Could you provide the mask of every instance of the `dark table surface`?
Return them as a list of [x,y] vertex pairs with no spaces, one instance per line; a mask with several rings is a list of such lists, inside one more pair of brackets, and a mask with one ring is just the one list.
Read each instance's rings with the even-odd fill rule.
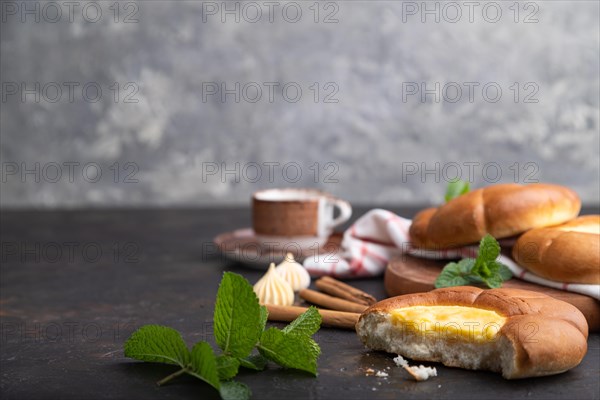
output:
[[[167,325],[179,330],[189,345],[201,340],[212,341],[212,314],[217,287],[223,272],[229,270],[242,274],[253,284],[262,274],[230,262],[215,251],[211,239],[217,234],[250,225],[250,211],[245,209],[185,210],[57,211],[52,212],[2,211],[0,227],[2,251],[0,289],[1,357],[1,399],[80,399],[84,398],[145,399],[217,399],[217,393],[201,381],[185,377],[159,388],[153,383],[174,371],[173,367],[137,362],[123,357],[123,343],[131,332],[141,325],[152,323]],[[315,336],[322,348],[317,377],[271,365],[263,372],[241,371],[237,378],[251,388],[255,399],[310,398],[334,399],[397,398],[435,398],[439,399],[498,398],[511,399],[600,398],[600,338],[597,333],[590,336],[588,353],[580,366],[561,375],[534,379],[507,381],[497,374],[446,368],[437,364],[438,377],[418,383],[409,379],[404,371],[394,366],[391,355],[369,351],[362,346],[354,332],[323,328]],[[382,278],[356,281],[352,283],[380,298],[385,297]],[[365,375],[366,368],[389,372],[388,379]],[[410,217],[416,209],[393,210]],[[357,209],[354,214],[360,216],[364,210]]]

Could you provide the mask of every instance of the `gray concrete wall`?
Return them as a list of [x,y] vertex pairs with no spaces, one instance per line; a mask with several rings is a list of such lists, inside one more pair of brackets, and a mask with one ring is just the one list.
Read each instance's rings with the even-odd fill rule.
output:
[[459,173],[477,187],[492,182],[555,182],[573,187],[589,205],[599,203],[599,89],[599,6],[597,1],[542,1],[519,4],[516,11],[514,2],[452,2],[350,1],[328,2],[260,2],[121,2],[117,11],[113,3],[9,2],[2,3],[1,44],[2,99],[0,116],[2,173],[1,203],[3,207],[168,206],[247,204],[252,191],[267,187],[319,187],[356,203],[404,204],[441,201],[446,181]]

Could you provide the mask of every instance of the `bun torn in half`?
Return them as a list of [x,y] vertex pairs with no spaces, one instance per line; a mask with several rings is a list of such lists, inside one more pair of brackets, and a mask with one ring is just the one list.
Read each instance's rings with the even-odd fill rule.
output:
[[587,351],[588,326],[582,313],[572,305],[537,292],[514,289],[497,289],[485,290],[473,287],[464,286],[439,289],[430,292],[405,295],[384,300],[369,307],[361,316],[356,326],[357,333],[367,347],[401,355],[419,361],[440,362],[447,366],[500,372],[505,379],[513,379],[557,374],[567,371],[580,363]]

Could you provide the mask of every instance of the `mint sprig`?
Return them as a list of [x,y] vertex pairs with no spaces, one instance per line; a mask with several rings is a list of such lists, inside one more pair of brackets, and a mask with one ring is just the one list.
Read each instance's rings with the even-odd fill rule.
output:
[[458,179],[448,182],[447,188],[445,196],[445,201],[448,202],[453,199],[469,192],[470,188],[469,182]]
[[470,258],[463,259],[458,262],[452,262],[447,264],[435,281],[435,287],[437,288],[475,284],[483,284],[490,288],[497,288],[501,287],[503,282],[512,278],[512,274],[509,268],[500,262],[496,260],[500,254],[500,245],[493,236],[487,234],[480,242],[478,255],[476,259]]
[[[269,359],[282,366],[301,370],[316,375],[317,361],[320,354],[320,346],[310,337],[320,329],[321,317],[316,308],[311,307],[282,330],[273,327],[265,329],[268,316],[267,308],[260,305],[252,287],[246,279],[234,273],[226,272],[220,284],[214,311],[214,337],[223,354],[215,355],[209,343],[203,341],[196,343],[190,352],[179,332],[171,328],[157,325],[147,325],[140,328],[131,335],[124,345],[125,356],[143,361],[165,363],[180,366],[178,370],[157,383],[162,385],[181,375],[186,374],[199,378],[216,389],[224,400],[243,400],[251,398],[251,391],[245,384],[231,380],[237,375],[240,367],[256,370],[264,370]],[[251,354],[256,347],[259,353]]]

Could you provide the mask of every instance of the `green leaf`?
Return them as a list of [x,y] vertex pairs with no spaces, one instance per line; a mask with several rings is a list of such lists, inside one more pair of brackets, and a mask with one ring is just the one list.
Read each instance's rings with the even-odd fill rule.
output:
[[140,328],[131,335],[124,345],[124,353],[126,357],[149,362],[158,362],[177,365],[184,367],[189,363],[190,357],[190,353],[179,332],[171,328],[158,325],[145,325]]
[[497,270],[492,270],[495,264],[493,264],[500,254],[500,247],[498,242],[491,235],[487,234],[482,238],[480,242],[478,255],[474,266],[471,273],[480,277],[485,281],[496,274]]
[[481,277],[483,279],[489,278],[493,275],[491,270],[489,269],[488,264],[487,262],[480,259],[477,259],[473,268],[471,272],[473,275]]
[[499,262],[494,262],[498,264],[498,273],[504,281],[506,281],[512,279],[513,275],[511,270],[505,265]]
[[191,369],[188,373],[204,381],[219,390],[220,384],[217,366],[217,362],[211,346],[207,342],[201,341],[194,346],[191,352],[191,361],[189,367]]
[[236,358],[229,356],[225,355],[221,355],[216,358],[216,362],[218,374],[220,380],[227,380],[232,378],[236,376],[240,365],[240,361]]
[[252,287],[244,277],[227,271],[224,275],[218,290],[214,314],[214,334],[216,342],[225,354],[240,358],[248,356],[258,341],[262,330],[261,324],[264,318],[257,298]]
[[483,261],[495,261],[500,254],[500,245],[494,237],[488,234],[481,239],[479,247],[478,255],[477,260],[481,259]]
[[453,262],[447,264],[437,278],[434,285],[437,288],[456,286],[463,286],[471,283],[470,278],[471,270],[475,262],[475,259],[463,259],[457,263]]
[[318,311],[317,307],[311,306],[303,313],[283,329],[284,333],[292,335],[301,335],[310,337],[319,330],[321,324],[322,318]]
[[512,278],[512,273],[506,266],[496,260],[500,254],[500,246],[496,239],[489,234],[482,238],[479,248],[479,253],[472,271],[472,275],[471,279],[474,281],[480,281],[491,288],[497,288],[502,286],[502,282]]
[[512,278],[512,273],[508,267],[501,263],[497,261],[492,261],[485,264],[489,267],[490,276],[484,277],[482,275],[482,280],[488,287],[493,288],[497,288],[502,286],[502,282],[508,280]]
[[461,259],[457,264],[457,268],[459,273],[465,275],[466,275],[470,274],[475,263],[475,260],[471,258],[464,258],[466,259]]
[[307,347],[307,351],[309,351],[314,358],[315,362],[315,370],[314,374],[316,375],[316,361],[320,355],[321,354],[321,350],[319,345],[311,338],[307,338],[307,344],[306,342]]
[[445,201],[448,202],[457,197],[464,194],[469,192],[470,188],[469,182],[463,181],[459,179],[449,182],[448,184],[445,196]]
[[301,335],[289,335],[276,328],[270,328],[263,332],[258,348],[260,353],[267,358],[285,367],[293,368],[305,371],[310,373],[316,375],[317,362],[317,358],[320,353],[320,350],[314,341],[309,337]]
[[503,282],[502,278],[498,275],[493,275],[488,278],[484,278],[483,280],[486,285],[490,288],[498,288],[502,286],[502,282]]
[[260,371],[265,369],[268,360],[260,354],[255,354],[257,355],[252,355],[245,358],[239,359],[240,366],[251,369]]
[[266,306],[262,305],[260,307],[260,318],[259,322],[260,330],[261,332],[265,329],[268,318],[268,310]]
[[248,400],[251,396],[251,392],[248,386],[240,382],[232,381],[221,382],[220,395],[223,400]]

